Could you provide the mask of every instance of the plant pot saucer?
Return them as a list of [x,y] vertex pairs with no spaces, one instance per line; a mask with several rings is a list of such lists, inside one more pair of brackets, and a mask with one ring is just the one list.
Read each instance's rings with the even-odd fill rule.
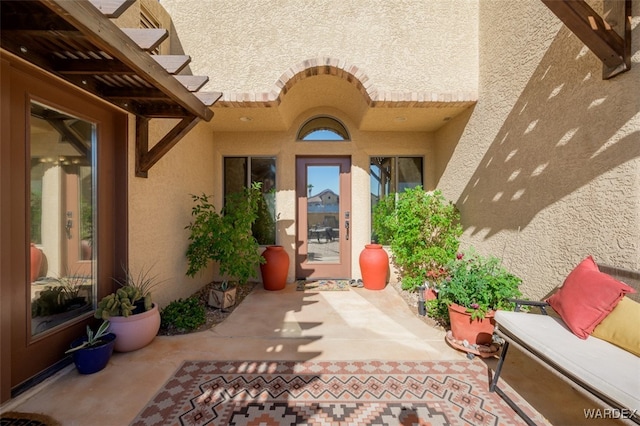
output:
[[489,358],[494,357],[498,355],[500,351],[500,347],[494,343],[490,345],[466,345],[462,342],[454,338],[450,331],[446,333],[445,338],[447,343],[455,349],[463,351],[467,353],[467,357],[471,360],[474,356],[478,356],[482,358]]

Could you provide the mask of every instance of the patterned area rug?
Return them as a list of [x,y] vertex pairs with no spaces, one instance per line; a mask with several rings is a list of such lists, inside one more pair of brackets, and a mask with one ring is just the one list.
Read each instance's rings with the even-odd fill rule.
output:
[[296,290],[301,291],[348,291],[350,286],[349,284],[349,280],[333,279],[327,280],[298,280],[296,283]]
[[[340,361],[309,362],[276,361],[186,361],[133,421],[131,425],[359,425],[520,425],[525,423],[494,393],[488,392],[488,374],[486,365],[478,360],[465,361],[415,362]],[[505,390],[538,425],[547,423],[525,401],[503,383]]]

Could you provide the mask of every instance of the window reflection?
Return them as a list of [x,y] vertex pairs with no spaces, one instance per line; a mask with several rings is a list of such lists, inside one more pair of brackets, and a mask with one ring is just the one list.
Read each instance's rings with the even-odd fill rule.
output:
[[93,157],[95,136],[95,125],[39,103],[31,102],[30,137],[31,166],[30,171],[30,243],[31,334],[36,335],[92,311],[95,292],[94,277],[95,254],[94,175]]

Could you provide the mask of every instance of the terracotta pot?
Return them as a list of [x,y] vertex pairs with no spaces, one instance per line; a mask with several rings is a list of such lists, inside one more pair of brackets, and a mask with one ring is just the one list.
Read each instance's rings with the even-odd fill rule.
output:
[[448,307],[451,326],[451,330],[454,338],[461,341],[465,340],[470,344],[477,344],[486,345],[491,343],[495,323],[493,311],[489,312],[482,320],[472,320],[470,313],[466,312],[466,308],[456,304],[452,304]]
[[36,281],[40,274],[42,263],[43,254],[41,250],[36,247],[32,242],[30,248],[30,282]]
[[361,271],[364,288],[371,290],[381,290],[385,288],[389,267],[389,260],[388,255],[380,244],[367,244],[361,253],[359,259],[359,263]]
[[261,256],[267,261],[260,265],[264,290],[275,291],[285,289],[289,265],[289,257],[283,246],[277,245],[272,245],[266,247]]
[[161,319],[158,307],[154,302],[152,309],[139,314],[131,315],[129,317],[119,316],[113,316],[109,318],[110,324],[109,332],[116,334],[114,350],[118,352],[127,352],[139,349],[149,344],[155,337],[159,331]]

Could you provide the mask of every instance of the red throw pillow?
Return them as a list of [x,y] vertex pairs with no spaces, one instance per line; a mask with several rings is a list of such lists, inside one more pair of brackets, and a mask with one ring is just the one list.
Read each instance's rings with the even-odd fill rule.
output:
[[586,339],[600,322],[613,310],[621,299],[628,293],[636,293],[633,288],[600,271],[592,257],[588,256],[568,275],[560,289],[546,300],[560,316],[572,332],[582,339]]

